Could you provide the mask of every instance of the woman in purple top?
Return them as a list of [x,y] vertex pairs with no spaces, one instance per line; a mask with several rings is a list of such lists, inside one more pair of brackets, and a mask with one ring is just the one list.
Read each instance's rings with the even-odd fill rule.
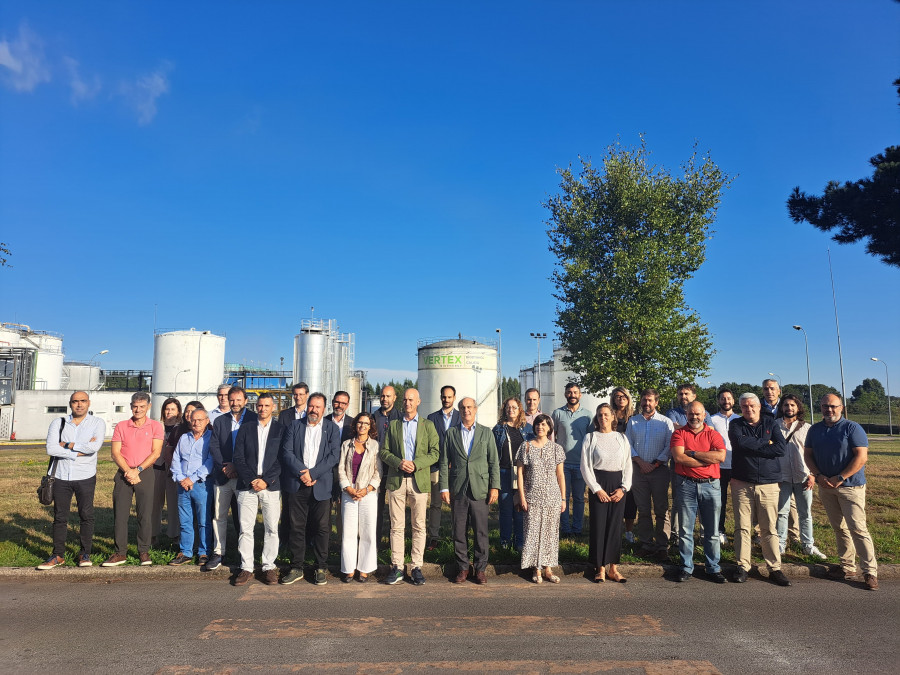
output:
[[358,415],[353,424],[353,437],[342,443],[340,460],[338,464],[338,474],[341,491],[342,534],[341,561],[342,581],[346,583],[352,580],[358,571],[358,582],[365,582],[377,566],[376,530],[378,489],[381,481],[382,469],[379,455],[378,433],[374,418],[369,414],[364,412]]

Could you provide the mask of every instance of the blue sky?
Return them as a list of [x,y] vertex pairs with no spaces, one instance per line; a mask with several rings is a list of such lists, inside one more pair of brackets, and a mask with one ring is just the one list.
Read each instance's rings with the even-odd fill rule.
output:
[[[687,300],[709,325],[717,348],[709,381],[760,381],[771,370],[788,382],[806,381],[803,337],[790,326],[798,322],[808,330],[813,381],[841,386],[824,233],[789,221],[784,203],[794,185],[819,194],[828,180],[854,180],[872,172],[866,160],[898,140],[900,110],[892,82],[900,73],[900,2],[865,1],[728,3],[598,2],[121,3],[3,2],[0,12],[0,238],[12,248],[11,268],[0,268],[0,319],[63,333],[68,358],[84,359],[105,348],[104,368],[151,367],[153,327],[206,329],[226,333],[228,361],[291,362],[293,336],[311,308],[357,335],[356,361],[372,378],[415,369],[417,338],[462,334],[491,337],[502,328],[504,374],[514,375],[537,356],[529,331],[554,331],[555,308],[542,202],[558,188],[556,169],[585,156],[599,160],[610,143],[636,144],[643,132],[656,162],[675,171],[696,143],[736,180],[723,199],[706,263],[685,289]],[[877,355],[900,373],[899,272],[864,254],[863,246],[831,246],[848,392],[865,377],[884,377]]]

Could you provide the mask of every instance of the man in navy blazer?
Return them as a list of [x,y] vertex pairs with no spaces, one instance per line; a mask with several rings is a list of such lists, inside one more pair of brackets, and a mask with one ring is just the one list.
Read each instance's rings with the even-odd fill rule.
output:
[[264,583],[274,584],[278,581],[275,561],[278,551],[278,524],[280,512],[280,481],[281,467],[279,455],[284,433],[284,426],[272,418],[276,406],[272,394],[265,392],[260,395],[256,405],[258,418],[256,422],[249,422],[240,427],[235,443],[234,454],[234,465],[237,472],[237,495],[240,524],[238,547],[241,559],[241,570],[234,580],[234,585],[244,585],[252,578],[254,567],[254,530],[257,514],[261,506],[263,515],[264,537],[261,561]]
[[308,397],[307,414],[304,419],[296,420],[284,435],[280,455],[282,467],[281,487],[288,504],[290,519],[289,545],[292,558],[291,570],[281,579],[281,584],[291,584],[303,579],[303,565],[306,553],[306,539],[307,525],[311,531],[316,562],[315,583],[320,586],[327,583],[325,571],[327,560],[330,531],[330,505],[333,481],[333,470],[340,457],[340,432],[334,423],[323,418],[327,399],[320,393],[314,393]]
[[237,484],[237,474],[233,462],[234,446],[238,431],[242,425],[257,421],[257,414],[245,408],[247,395],[242,387],[232,386],[228,392],[229,405],[231,412],[220,416],[215,420],[209,449],[213,462],[213,470],[210,476],[213,482],[214,503],[213,510],[213,554],[203,568],[207,572],[217,569],[221,564],[226,542],[228,509],[232,509],[235,519],[235,528],[239,531],[236,496]]
[[[451,385],[444,385],[440,391],[441,409],[426,416],[435,426],[439,436],[440,448],[440,454],[443,455],[445,435],[448,429],[459,425],[459,412],[455,407],[456,389]],[[429,542],[427,550],[432,550],[436,548],[439,542],[439,534],[442,515],[442,502],[440,493],[439,474],[440,461],[431,467],[431,484],[432,488],[428,516],[428,526]]]

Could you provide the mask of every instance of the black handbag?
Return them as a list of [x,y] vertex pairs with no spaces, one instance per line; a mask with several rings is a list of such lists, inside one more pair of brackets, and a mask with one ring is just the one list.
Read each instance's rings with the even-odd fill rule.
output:
[[[53,488],[57,463],[57,458],[51,457],[48,463],[48,469],[46,474],[42,476],[40,485],[37,489],[37,493],[39,501],[42,505],[53,505]],[[60,425],[59,442],[62,443],[62,436],[65,425],[65,417],[60,418]]]

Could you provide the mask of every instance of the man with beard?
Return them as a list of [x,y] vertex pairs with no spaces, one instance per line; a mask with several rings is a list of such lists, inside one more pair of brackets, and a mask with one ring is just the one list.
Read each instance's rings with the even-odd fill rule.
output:
[[732,461],[732,498],[735,517],[735,555],[738,565],[733,579],[736,584],[746,582],[751,565],[751,529],[753,520],[759,523],[762,552],[769,570],[769,580],[781,586],[791,586],[790,582],[781,570],[781,560],[776,528],[779,496],[780,459],[785,453],[785,441],[774,417],[761,414],[759,397],[752,393],[743,393],[739,400],[742,416],[730,423],[729,434],[733,450]]
[[821,401],[822,421],[812,426],[807,434],[804,453],[806,462],[819,487],[819,496],[836,536],[838,554],[841,560],[841,567],[830,574],[831,578],[857,580],[854,556],[859,555],[866,588],[873,591],[878,589],[877,564],[873,543],[867,527],[865,508],[866,482],[864,470],[868,452],[868,441],[864,430],[857,424],[842,417],[842,399],[834,394],[826,394]]
[[670,441],[674,430],[672,421],[657,411],[658,393],[653,389],[645,389],[640,396],[640,413],[635,415],[629,420],[626,436],[632,446],[632,460],[635,466],[632,476],[632,489],[634,493],[638,514],[635,530],[643,555],[666,559],[670,529],[668,506],[669,470],[667,464],[670,457]]
[[788,537],[788,515],[791,509],[791,499],[795,498],[798,515],[800,541],[805,555],[823,560],[827,557],[814,545],[812,513],[812,488],[815,482],[804,461],[804,448],[807,434],[810,426],[805,420],[805,408],[801,400],[793,394],[788,394],[780,399],[777,421],[787,443],[785,456],[781,460],[781,471],[779,505],[777,524],[781,553],[785,553]]
[[719,482],[719,464],[725,459],[726,449],[724,440],[717,431],[703,422],[706,412],[704,406],[696,400],[687,406],[687,425],[672,434],[671,449],[675,465],[674,509],[679,513],[679,529],[678,533],[679,549],[682,561],[682,571],[676,578],[680,583],[691,579],[694,566],[693,562],[694,546],[693,531],[698,510],[702,527],[706,577],[716,583],[726,583],[719,564],[720,554],[720,544],[717,532],[720,505]]
[[568,383],[565,388],[566,405],[555,410],[552,415],[553,427],[557,442],[567,454],[564,464],[566,494],[565,499],[565,510],[561,515],[560,536],[571,534],[577,536],[581,535],[583,522],[586,484],[581,472],[581,454],[583,439],[592,429],[592,412],[580,407],[581,391],[576,383]]
[[[391,422],[402,418],[402,411],[395,405],[397,396],[394,386],[385,385],[380,392],[380,401],[381,407],[373,413],[373,417],[378,436],[379,444],[382,448],[388,427]],[[383,544],[384,530],[387,481],[383,479],[380,484],[377,504],[378,510],[376,520],[376,547],[380,553],[384,548]]]
[[728,542],[725,530],[726,511],[728,488],[731,479],[732,455],[731,443],[728,434],[728,428],[731,422],[740,416],[734,412],[734,396],[732,391],[728,389],[721,389],[717,398],[718,412],[712,415],[708,424],[717,431],[723,437],[726,447],[726,456],[724,460],[719,466],[720,477],[719,482],[721,503],[718,529],[720,545],[724,545]]

